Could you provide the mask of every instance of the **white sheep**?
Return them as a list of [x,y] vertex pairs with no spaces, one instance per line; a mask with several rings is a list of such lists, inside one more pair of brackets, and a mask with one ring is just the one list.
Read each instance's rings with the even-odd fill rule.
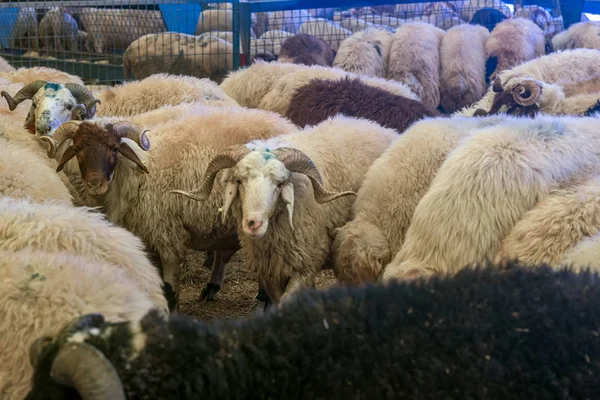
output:
[[[514,67],[512,69],[501,72],[498,76],[501,82],[501,86],[506,86],[516,79],[533,79],[548,83],[555,83],[561,81],[581,81],[600,74],[600,54],[597,50],[587,49],[577,49],[561,51],[549,54]],[[468,108],[461,110],[459,114],[467,116],[471,116],[480,109],[487,113],[491,108],[497,95],[491,84],[485,95],[479,102]]]
[[38,21],[36,9],[33,7],[19,7],[15,23],[13,29],[12,34],[9,34],[11,38],[11,44],[13,48],[32,49],[38,49],[39,45]]
[[389,57],[392,40],[392,34],[385,30],[368,30],[358,32],[347,38],[341,43],[334,60],[333,66],[357,74],[385,78],[387,74],[387,68],[389,61]]
[[596,21],[587,21],[574,24],[569,27],[568,30],[559,33],[552,38],[552,43],[554,50],[561,50],[581,48],[600,49],[600,22]]
[[535,207],[526,213],[503,240],[498,256],[500,260],[510,260],[517,259],[521,263],[529,265],[539,265],[545,263],[551,265],[557,265],[561,264],[566,253],[579,242],[587,237],[594,236],[600,231],[600,176],[595,175],[585,179],[581,179],[577,182],[571,182],[552,192],[541,200]]
[[233,14],[232,10],[226,9],[208,9],[210,10],[205,10],[200,13],[195,32],[196,36],[212,31],[232,31],[233,22]]
[[[57,253],[25,249],[17,251],[0,250],[0,397],[4,400],[23,400],[30,389],[33,370],[29,360],[29,353],[32,343],[41,336],[53,336],[59,333],[60,329],[74,318],[91,313],[102,313],[106,319],[116,322],[141,319],[155,305],[144,292],[139,290],[138,284],[120,267],[101,260],[65,253]],[[0,200],[1,205],[6,205],[5,201]]]
[[297,33],[303,33],[312,35],[321,39],[328,43],[332,49],[337,50],[344,39],[352,35],[351,31],[343,28],[337,24],[328,20],[320,18],[306,20],[299,28]]
[[405,239],[406,232],[410,225],[415,208],[427,191],[430,184],[447,155],[476,130],[500,122],[502,116],[483,118],[475,118],[463,117],[427,119],[416,123],[404,133],[370,166],[352,207],[351,220],[344,226],[338,229],[333,245],[334,259],[334,270],[339,281],[350,283],[358,283],[375,280],[400,249]]
[[580,175],[600,162],[600,136],[596,133],[600,127],[600,120],[593,118],[539,116],[534,119],[509,117],[495,126],[483,129],[475,134],[464,144],[448,156],[416,209],[403,246],[383,274],[384,279],[411,277],[436,273],[454,273],[456,268],[493,258],[497,254],[502,241],[519,220],[552,190]]
[[79,27],[72,15],[59,8],[55,8],[46,12],[39,24],[39,32],[41,45],[40,47],[45,50],[63,51],[79,51],[78,42],[78,37]]
[[313,286],[316,275],[329,259],[333,229],[343,225],[348,218],[353,198],[340,198],[352,195],[360,186],[367,168],[389,145],[397,136],[396,132],[369,121],[340,116],[299,132],[278,137],[273,140],[257,141],[224,151],[214,158],[206,172],[204,182],[200,188],[189,193],[176,191],[201,201],[210,194],[218,171],[228,169],[222,180],[228,183],[222,212],[225,217],[230,209],[237,222],[238,234],[244,250],[245,265],[257,272],[258,277],[271,301],[279,302],[300,288]]
[[440,50],[440,106],[448,113],[453,113],[458,110],[475,103],[481,99],[486,91],[485,44],[491,34],[484,26],[465,24],[450,29],[442,39]]
[[303,33],[299,31],[302,24],[306,21],[312,20],[313,18],[307,10],[287,10],[281,11],[269,12],[267,17],[269,30],[280,30],[296,34],[297,33]]
[[[236,107],[226,108],[206,107],[204,112],[184,118],[176,119],[154,127],[146,137],[144,124],[137,126],[126,122],[114,124],[102,120],[92,121],[71,121],[62,125],[52,138],[55,143],[49,150],[49,155],[60,161],[58,169],[81,177],[85,183],[84,200],[91,199],[97,201],[110,221],[127,229],[141,238],[150,250],[159,254],[164,281],[170,285],[175,293],[179,293],[178,276],[180,266],[191,238],[193,248],[200,251],[215,250],[237,251],[234,225],[217,219],[217,210],[222,194],[217,192],[202,208],[192,207],[193,203],[186,198],[167,195],[168,190],[192,186],[201,180],[210,159],[223,148],[256,139],[262,139],[297,130],[291,123],[273,113]],[[80,151],[76,159],[74,148]],[[112,152],[117,147],[118,153]]]
[[84,84],[81,78],[56,69],[45,67],[32,67],[26,68],[22,67],[15,70],[4,72],[0,72],[0,77],[8,80],[12,83],[19,83],[28,84],[37,80],[44,80],[50,82],[66,84],[64,83],[73,83],[81,85],[85,85]]
[[36,202],[54,201],[61,202],[66,205],[72,205],[72,198],[67,189],[53,168],[48,165],[47,159],[42,158],[43,156],[17,143],[11,143],[7,139],[0,137],[0,195],[15,198],[28,198]]
[[167,72],[171,74],[184,74],[197,77],[224,76],[233,67],[233,44],[213,36],[200,37],[174,32],[164,32],[145,35],[134,41],[128,46],[123,55],[123,65],[126,79],[134,77],[137,81],[156,73]]
[[492,81],[502,71],[510,69],[518,65],[545,55],[545,39],[544,32],[533,21],[523,18],[511,18],[498,23],[492,31],[485,45],[486,59],[491,59],[497,62],[496,67],[490,78]]
[[167,305],[158,271],[149,261],[144,252],[144,246],[141,240],[129,232],[110,223],[99,213],[89,208],[72,206],[49,201],[38,204],[26,199],[14,199],[6,197],[0,199],[0,250],[17,251],[25,249],[53,252],[63,252],[86,257],[96,262],[107,263],[117,265],[124,270],[129,277],[136,282],[140,291],[144,292],[157,307],[167,310]]
[[412,91],[418,95],[423,103],[433,109],[437,107],[440,99],[439,90],[439,75],[440,63],[439,52],[440,44],[446,32],[429,24],[421,22],[412,22],[404,25],[397,30],[393,37],[390,53],[387,74],[387,78],[405,83]]

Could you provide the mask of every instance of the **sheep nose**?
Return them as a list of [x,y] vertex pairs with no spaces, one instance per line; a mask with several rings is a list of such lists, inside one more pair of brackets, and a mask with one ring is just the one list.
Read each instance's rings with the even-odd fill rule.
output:
[[89,189],[95,189],[99,188],[102,184],[102,180],[100,179],[96,179],[88,181],[86,183]]
[[254,219],[250,219],[248,222],[248,225],[251,230],[258,230],[263,224],[263,222],[262,221],[258,221]]
[[49,133],[51,129],[50,125],[46,124],[38,124],[36,128],[37,131],[40,135],[44,135]]

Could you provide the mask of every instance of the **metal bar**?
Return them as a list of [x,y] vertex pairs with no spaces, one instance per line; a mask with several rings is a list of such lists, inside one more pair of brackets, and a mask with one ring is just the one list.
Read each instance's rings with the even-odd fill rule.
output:
[[[164,4],[188,4],[190,0],[105,0],[92,0],[56,1],[6,0],[0,0],[0,8],[25,7],[41,8],[62,7],[68,6],[85,7],[114,6],[144,6]],[[231,2],[231,0],[211,0],[211,3],[226,3]]]
[[237,70],[240,65],[240,26],[241,24],[239,10],[239,0],[233,0],[232,5],[232,16],[233,50],[233,62],[232,64],[233,70]]
[[[387,4],[383,1],[363,0],[292,0],[264,0],[262,1],[248,1],[251,13],[304,9],[341,8],[366,7],[376,5],[373,3],[382,4]],[[389,2],[392,4],[426,3],[432,0],[394,0]]]
[[243,3],[239,3],[240,13],[239,11],[240,21],[240,32],[242,32],[241,39],[241,51],[244,55],[244,59],[240,61],[240,65],[248,65],[251,61],[250,57],[251,25],[251,14],[249,4],[245,2],[241,2]]

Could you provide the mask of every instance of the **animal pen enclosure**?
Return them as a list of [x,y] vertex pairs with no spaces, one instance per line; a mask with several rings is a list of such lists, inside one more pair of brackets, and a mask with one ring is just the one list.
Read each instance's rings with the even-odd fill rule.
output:
[[298,33],[306,33],[322,38],[336,50],[343,40],[357,31],[374,28],[392,30],[409,21],[424,21],[444,29],[476,20],[485,25],[493,24],[495,18],[489,7],[506,17],[521,16],[533,19],[549,37],[564,29],[558,0],[550,0],[546,8],[519,1],[509,4],[499,0],[472,0],[437,2],[423,1],[397,2],[386,4],[364,0],[323,0],[317,1],[281,0],[259,1],[129,0],[21,1],[11,0],[0,2],[0,55],[15,67],[46,66],[56,68],[82,77],[86,82],[105,85],[132,79],[141,79],[153,73],[161,72],[206,77],[220,81],[229,71],[248,64],[257,56],[264,59],[275,59],[284,40]]

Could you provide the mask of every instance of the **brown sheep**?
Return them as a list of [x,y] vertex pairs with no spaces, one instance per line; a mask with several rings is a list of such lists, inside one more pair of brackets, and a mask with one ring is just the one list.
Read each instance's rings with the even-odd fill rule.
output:
[[329,118],[340,114],[357,118],[363,118],[376,122],[381,126],[394,129],[400,134],[416,121],[426,117],[438,116],[440,112],[431,109],[418,101],[394,94],[382,89],[366,85],[357,78],[347,78],[339,80],[314,79],[304,86],[298,89],[291,99],[286,115],[293,123],[301,127],[309,125],[316,125]]
[[312,35],[301,33],[288,38],[282,43],[279,55],[278,61],[297,64],[313,65],[332,66],[336,53],[327,42]]

